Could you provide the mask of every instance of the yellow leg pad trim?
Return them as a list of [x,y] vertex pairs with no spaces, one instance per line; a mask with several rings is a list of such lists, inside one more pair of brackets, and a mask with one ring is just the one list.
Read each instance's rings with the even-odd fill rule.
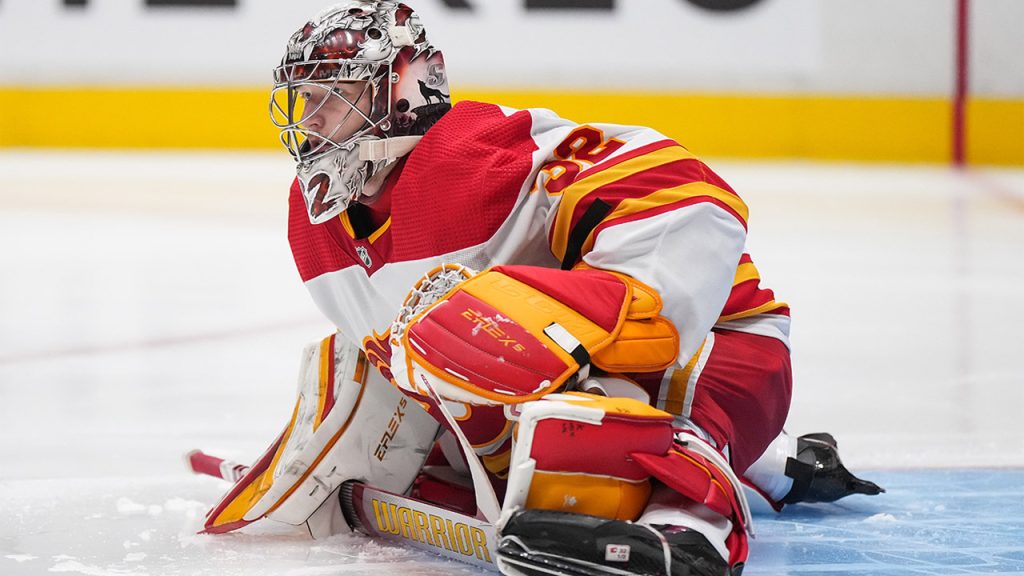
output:
[[252,507],[258,502],[274,483],[274,475],[280,458],[294,428],[300,402],[296,402],[292,417],[272,461],[266,470],[233,499],[231,503],[219,514],[211,525],[218,526],[235,522],[242,520]]
[[273,476],[274,468],[269,468],[250,484],[232,500],[232,501],[217,517],[212,524],[212,526],[221,526],[239,521],[243,519],[245,515],[270,487],[266,482],[266,478]]
[[560,473],[538,471],[534,473],[526,504],[526,508],[564,511],[620,520],[636,520],[641,514],[651,494],[650,481],[630,482],[622,479],[582,474]]
[[334,350],[333,347],[334,342],[332,337],[327,337],[322,340],[320,346],[320,359],[318,389],[318,404],[315,419],[313,425],[313,430],[317,430],[322,422],[324,408],[329,386],[331,384],[332,376],[330,368]]
[[354,375],[353,376],[353,380],[357,382],[364,383],[364,379],[366,375],[367,359],[364,352],[360,351],[358,356]]

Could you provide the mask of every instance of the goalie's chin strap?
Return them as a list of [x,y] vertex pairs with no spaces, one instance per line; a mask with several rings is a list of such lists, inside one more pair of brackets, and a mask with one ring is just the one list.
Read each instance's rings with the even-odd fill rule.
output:
[[[359,142],[359,160],[375,162],[383,160],[390,163],[411,152],[422,136],[416,135],[412,136],[400,136]],[[409,26],[388,26],[387,31],[392,43],[396,47],[413,46],[417,40]]]
[[417,136],[402,136],[363,141],[359,141],[359,160],[374,162],[383,160],[390,163],[408,154],[423,137]]

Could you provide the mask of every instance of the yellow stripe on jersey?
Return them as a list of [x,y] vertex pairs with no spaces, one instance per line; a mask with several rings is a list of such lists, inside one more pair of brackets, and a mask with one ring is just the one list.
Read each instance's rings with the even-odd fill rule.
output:
[[773,300],[771,301],[756,307],[726,316],[721,316],[716,322],[726,322],[749,317],[779,309],[789,307],[785,302],[778,302]]
[[557,219],[552,234],[552,251],[559,259],[563,258],[567,247],[573,213],[578,203],[590,193],[601,187],[637,173],[669,163],[687,159],[697,158],[681,146],[669,146],[641,156],[636,157],[578,180],[567,187],[561,193],[562,199],[558,209]]
[[691,358],[684,368],[673,370],[671,374],[664,406],[665,411],[673,414],[680,415],[684,415],[684,404],[689,381],[692,374],[697,364],[706,343],[706,340]]
[[[684,200],[699,197],[708,197],[719,201],[726,205],[739,215],[745,227],[749,212],[745,203],[736,195],[707,182],[693,182],[679,186],[655,191],[643,197],[625,199],[604,219],[604,223]],[[595,229],[587,238],[580,253],[585,254],[592,249],[595,239]]]
[[[356,239],[356,234],[347,212],[343,212],[338,216],[345,231],[351,238]],[[368,242],[373,243],[391,227],[391,218],[389,217],[381,226],[366,238]]]
[[389,218],[375,231],[367,238],[368,242],[373,243],[389,229],[391,225],[391,217],[387,217]]
[[748,280],[760,280],[759,272],[751,261],[745,263],[741,263],[737,268],[736,274],[733,282],[733,286],[736,286]]
[[347,212],[343,211],[338,217],[343,227],[346,232],[351,238],[355,238],[356,236],[354,229],[351,223]]

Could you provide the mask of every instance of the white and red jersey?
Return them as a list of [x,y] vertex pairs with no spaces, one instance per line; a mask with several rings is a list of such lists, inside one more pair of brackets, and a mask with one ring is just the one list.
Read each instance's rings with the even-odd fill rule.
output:
[[[363,347],[371,361],[389,376],[388,332],[409,289],[427,272],[443,263],[456,263],[480,270],[495,265],[571,266],[581,260],[592,267],[628,274],[656,289],[665,301],[662,314],[673,322],[681,334],[680,368],[697,357],[712,327],[773,337],[787,343],[790,310],[759,284],[759,274],[744,249],[748,209],[736,193],[702,162],[676,142],[648,128],[601,124],[578,125],[543,109],[516,110],[489,104],[461,101],[429,130],[387,185],[392,187],[390,220],[364,237],[357,235],[349,212],[321,225],[310,225],[297,184],[291,188],[289,238],[299,272],[319,308],[338,328],[341,334]],[[652,404],[679,413],[681,400],[665,384],[651,394]]]

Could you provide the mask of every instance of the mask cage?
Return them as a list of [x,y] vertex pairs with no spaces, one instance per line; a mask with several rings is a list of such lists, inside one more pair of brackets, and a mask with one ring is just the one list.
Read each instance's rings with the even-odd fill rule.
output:
[[[280,129],[279,136],[282,143],[297,162],[309,163],[337,150],[351,150],[354,143],[380,126],[391,114],[391,88],[392,67],[390,63],[353,58],[345,59],[302,61],[279,66],[273,70],[274,82],[269,104],[269,114],[274,125]],[[304,127],[303,121],[319,112],[330,98],[337,98],[350,109],[344,117],[325,133]],[[350,101],[337,88],[340,83],[365,80],[365,86],[355,101]],[[336,139],[337,132],[348,120],[353,113],[363,118],[363,126],[340,140]],[[298,95],[301,87],[314,86],[327,92],[315,103],[305,101]],[[378,111],[377,94],[380,89],[387,90],[384,109]],[[358,107],[359,102],[368,96],[371,102],[369,114],[364,114]]]

